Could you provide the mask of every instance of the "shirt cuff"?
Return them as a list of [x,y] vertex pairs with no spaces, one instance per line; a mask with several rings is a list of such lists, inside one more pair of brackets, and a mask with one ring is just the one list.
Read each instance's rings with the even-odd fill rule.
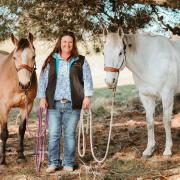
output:
[[85,90],[85,91],[84,95],[87,96],[93,96],[93,90]]
[[38,100],[39,99],[44,98],[46,97],[45,93],[41,92],[40,91],[37,95]]

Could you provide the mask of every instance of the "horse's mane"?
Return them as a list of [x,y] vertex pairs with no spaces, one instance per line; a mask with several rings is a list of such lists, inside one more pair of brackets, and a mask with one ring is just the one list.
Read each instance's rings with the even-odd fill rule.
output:
[[0,49],[0,54],[7,55],[9,55],[9,52],[1,50]]
[[128,49],[130,51],[134,53],[137,51],[136,40],[136,35],[133,34],[133,35],[126,34],[124,37],[124,41],[126,45],[126,46]]
[[[17,48],[17,50],[21,50],[19,49],[23,50],[28,47],[30,47],[31,45],[28,39],[24,38],[21,38],[18,43]],[[34,47],[32,44],[33,50],[34,48]]]

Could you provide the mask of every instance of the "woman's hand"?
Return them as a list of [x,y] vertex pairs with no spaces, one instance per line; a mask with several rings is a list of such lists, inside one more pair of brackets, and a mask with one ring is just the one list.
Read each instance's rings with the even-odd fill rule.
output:
[[90,97],[84,97],[83,103],[83,107],[82,105],[83,109],[87,109],[90,108],[91,102],[91,101]]
[[40,100],[39,107],[43,110],[45,110],[48,106],[48,104],[46,98],[41,98]]

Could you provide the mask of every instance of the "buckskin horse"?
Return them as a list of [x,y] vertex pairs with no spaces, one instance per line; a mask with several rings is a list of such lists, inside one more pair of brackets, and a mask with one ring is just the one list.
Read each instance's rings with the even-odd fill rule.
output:
[[172,150],[171,123],[172,112],[174,100],[173,97],[175,93],[180,92],[180,42],[178,41],[174,42],[162,36],[157,36],[138,34],[125,35],[121,27],[117,32],[108,32],[108,30],[104,28],[104,65],[105,65],[104,69],[106,72],[106,76],[105,80],[107,85],[111,88],[115,88],[117,84],[119,73],[125,66],[132,71],[133,78],[136,85],[139,91],[139,95],[146,112],[146,116],[148,135],[148,139],[147,146],[143,153],[143,157],[146,158],[150,157],[153,153],[155,148],[154,125],[154,119],[155,103],[156,97],[160,97],[162,101],[163,111],[163,123],[165,128],[166,138],[165,151],[164,149],[163,155],[170,156],[172,155],[171,149]]
[[[0,92],[0,114],[1,134],[2,146],[0,152],[0,165],[6,165],[6,142],[8,138],[8,127],[7,123],[8,119],[8,114],[11,108],[18,107],[20,108],[21,118],[22,120],[19,126],[19,140],[17,162],[21,162],[25,161],[24,150],[24,136],[26,128],[26,117],[28,113],[28,116],[31,110],[32,110],[33,102],[35,98],[37,90],[37,79],[35,69],[35,49],[33,45],[33,36],[30,32],[28,38],[21,38],[19,41],[12,33],[11,37],[12,41],[16,48],[10,53],[4,51],[0,51],[0,73],[1,71],[0,80],[1,87]],[[24,102],[27,100],[27,103]]]

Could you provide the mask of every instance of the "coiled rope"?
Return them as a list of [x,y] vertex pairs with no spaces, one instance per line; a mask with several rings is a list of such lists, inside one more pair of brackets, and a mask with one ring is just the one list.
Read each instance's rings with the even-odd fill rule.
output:
[[[99,164],[104,162],[107,156],[109,148],[110,141],[112,129],[113,119],[114,109],[115,95],[116,89],[113,89],[113,93],[111,109],[111,117],[110,121],[109,132],[107,144],[106,151],[104,156],[100,161],[95,155],[93,146],[93,142],[92,125],[92,112],[90,108],[88,114],[89,118],[87,118],[86,129],[86,134],[88,134],[88,127],[90,130],[90,142],[91,152],[94,159]],[[78,152],[80,157],[83,157],[85,154],[86,149],[86,145],[84,129],[84,118],[85,112],[82,108],[81,112],[79,125],[78,142]],[[80,145],[81,137],[81,133],[82,135],[82,153],[81,150]]]

